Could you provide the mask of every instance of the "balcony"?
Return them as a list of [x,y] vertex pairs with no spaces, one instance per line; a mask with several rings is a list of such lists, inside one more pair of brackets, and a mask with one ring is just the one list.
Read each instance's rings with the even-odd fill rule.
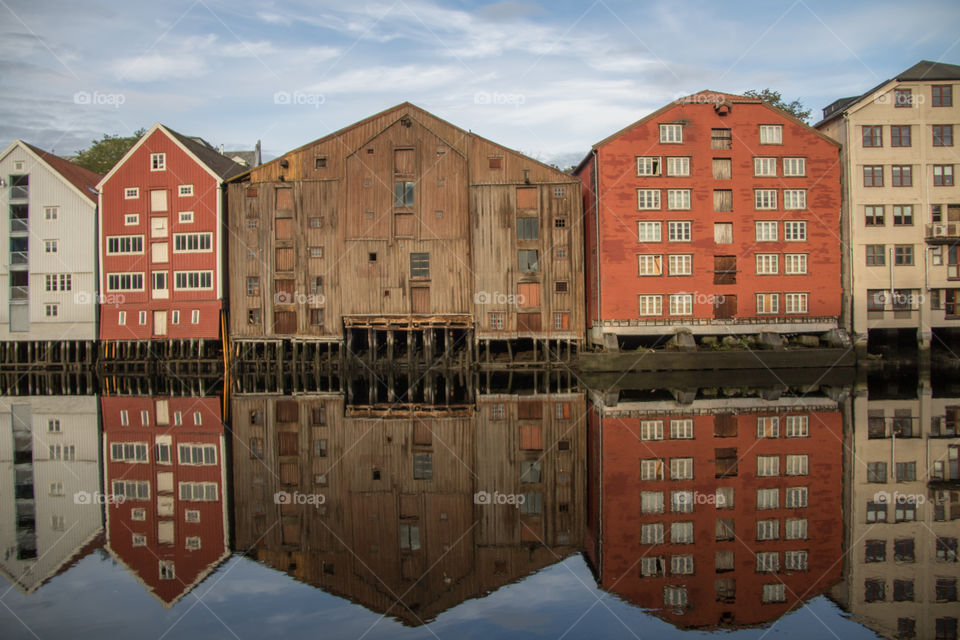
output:
[[925,227],[925,239],[927,243],[934,244],[944,244],[954,242],[960,238],[960,222],[945,222],[941,223],[928,223]]
[[9,196],[11,200],[24,199],[28,199],[29,195],[29,187],[24,185],[12,185],[10,188],[10,196]]
[[29,228],[29,220],[24,218],[12,218],[10,221],[11,224],[10,229],[10,233],[24,233],[28,232]]
[[11,251],[10,253],[11,263],[10,261],[11,266],[20,266],[18,265],[27,266],[29,263],[29,251]]
[[29,286],[11,286],[10,291],[10,301],[24,301],[29,299]]

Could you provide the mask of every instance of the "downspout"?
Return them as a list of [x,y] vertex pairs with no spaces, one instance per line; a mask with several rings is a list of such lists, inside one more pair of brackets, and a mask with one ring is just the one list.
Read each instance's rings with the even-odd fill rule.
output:
[[[596,252],[595,261],[595,283],[597,303],[595,321],[598,327],[600,326],[601,308],[600,249],[599,216],[599,180],[598,165],[599,161],[597,150],[593,148],[592,152],[594,161],[593,166],[594,215],[595,231],[595,248]],[[602,329],[601,331],[601,342],[602,340]]]

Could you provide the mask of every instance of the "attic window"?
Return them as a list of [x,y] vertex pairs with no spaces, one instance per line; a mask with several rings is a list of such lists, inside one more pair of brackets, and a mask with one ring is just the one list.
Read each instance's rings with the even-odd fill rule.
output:
[[257,197],[258,195],[258,189],[256,188],[247,188],[246,191],[246,197]]
[[367,148],[366,151],[367,154],[370,155],[374,154],[374,148],[370,147],[372,148]]
[[488,160],[490,169],[502,169],[502,157],[489,157]]
[[721,116],[725,116],[730,112],[731,108],[730,104],[726,102],[718,102],[714,107],[716,112]]
[[440,155],[444,155],[446,152],[445,146],[441,145],[437,147],[437,154]]
[[368,255],[368,261],[371,262],[376,262],[377,260],[377,253],[371,251]]
[[319,157],[315,158],[315,169],[323,169],[327,167],[327,159],[324,155],[323,157]]

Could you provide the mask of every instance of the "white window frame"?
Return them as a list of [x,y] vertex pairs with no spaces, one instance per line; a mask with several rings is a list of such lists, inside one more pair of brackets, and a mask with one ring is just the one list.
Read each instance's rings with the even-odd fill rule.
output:
[[165,171],[166,169],[165,153],[150,153],[150,168],[151,172],[160,171]]
[[647,441],[664,440],[664,420],[641,420],[640,424],[641,436],[641,440]]
[[776,158],[772,157],[754,157],[754,177],[776,177]]
[[758,455],[756,459],[757,463],[757,477],[775,477],[780,476],[780,455]]
[[807,222],[802,220],[789,220],[784,222],[784,241],[789,242],[803,242],[807,241]]
[[774,573],[779,571],[779,553],[775,551],[769,552],[758,552],[756,555],[756,571],[759,573]]
[[783,145],[783,125],[761,125],[759,127],[759,143],[764,144]]
[[59,214],[59,206],[44,206],[43,208],[45,220],[50,221],[54,221],[58,220]]
[[671,540],[671,544],[694,544],[694,527],[693,522],[689,521],[683,522],[673,522],[670,524]]
[[757,416],[757,439],[766,439],[779,438],[780,434],[780,425],[779,416]]
[[668,276],[692,276],[692,254],[670,254],[668,257]]
[[183,211],[178,213],[178,222],[181,224],[192,224],[194,221],[194,211]]
[[667,189],[667,206],[668,210],[689,210],[691,207],[691,189]]
[[668,123],[659,125],[659,142],[662,144],[683,144],[683,124]]
[[808,307],[809,299],[809,294],[804,292],[793,292],[784,294],[785,306],[785,313],[793,315],[801,315],[809,313]]
[[645,243],[662,242],[662,221],[638,221],[638,242]]
[[694,574],[694,558],[692,554],[685,554],[683,555],[675,555],[671,556],[671,574],[676,575],[690,575]]
[[650,294],[642,294],[638,296],[638,316],[643,317],[663,316],[662,301],[662,295]]
[[779,539],[779,519],[765,519],[756,521],[756,539],[759,541],[770,541]]
[[779,488],[758,488],[756,491],[756,510],[766,510],[779,509]]
[[804,540],[808,538],[808,520],[805,518],[785,518],[784,535],[786,540]]
[[192,184],[185,185],[178,185],[178,197],[186,197],[194,195],[194,188]]
[[670,463],[670,480],[685,480],[694,479],[694,459],[691,457],[680,457],[678,458],[671,458]]
[[[115,273],[108,273],[106,278],[107,282],[107,291],[111,292],[132,291],[144,291],[145,280],[144,277],[144,272],[117,272]],[[130,277],[130,287],[123,287],[123,279],[126,275]],[[115,284],[110,283],[113,278],[117,278]],[[138,282],[139,287],[135,286]]]
[[807,189],[783,189],[783,204],[784,210],[807,210]]
[[779,293],[756,293],[756,313],[759,315],[775,315],[779,314]]
[[808,552],[805,550],[789,550],[784,552],[784,566],[787,571],[804,571],[808,570]]
[[[213,270],[186,270],[184,271],[174,271],[174,290],[181,291],[193,291],[212,290],[214,285],[213,280]],[[201,286],[190,286],[190,282],[185,282],[186,286],[178,286],[178,276],[182,276],[188,280],[194,275],[198,275]],[[210,282],[209,286],[202,286],[205,274],[209,274]]]
[[638,177],[658,176],[661,174],[661,158],[657,156],[636,156],[637,174]]
[[641,481],[655,481],[664,480],[664,460],[661,458],[654,458],[652,459],[645,459],[641,460]]
[[135,188],[124,188],[124,199],[139,199],[139,188],[133,187]]
[[692,221],[667,221],[668,233],[668,242],[692,242]]
[[756,273],[758,275],[779,275],[779,254],[775,253],[755,253]]
[[[106,255],[140,255],[144,254],[145,238],[144,234],[136,234],[132,235],[118,235],[106,237]],[[129,241],[131,249],[125,251],[121,245],[125,244],[125,241]],[[111,241],[116,241],[116,248],[111,249]],[[139,241],[139,250],[131,248]]]
[[663,523],[657,523],[645,523],[641,524],[641,544],[664,544],[664,528]]
[[806,177],[806,157],[784,157],[782,160],[782,175],[785,177]]
[[667,157],[666,161],[667,169],[667,176],[672,177],[684,177],[690,175],[690,157],[686,156],[678,156],[674,157]]
[[777,242],[779,237],[778,230],[778,221],[767,221],[761,220],[759,221],[755,221],[755,242]]
[[790,509],[801,508],[805,508],[808,506],[809,494],[809,488],[805,486],[799,486],[795,487],[787,487],[785,490],[785,500],[786,508]]
[[139,224],[139,214],[125,214],[124,218],[124,222],[125,226],[134,226]]
[[805,476],[809,475],[809,454],[786,454],[785,476]]
[[809,416],[805,415],[789,415],[785,417],[785,437],[790,438],[809,437]]
[[637,254],[638,264],[638,276],[642,277],[663,276],[663,266],[662,255],[654,254]]
[[[173,253],[178,254],[203,253],[213,253],[213,236],[212,232],[186,232],[182,233],[173,233]],[[187,245],[194,241],[198,247],[202,246],[205,239],[209,247],[206,248],[177,248],[178,241]]]
[[693,294],[685,293],[669,294],[669,315],[674,316],[689,316],[693,315]]
[[784,255],[784,275],[808,275],[808,254],[804,253],[788,253]]
[[661,189],[637,189],[637,206],[638,210],[661,210]]
[[755,210],[776,210],[778,207],[778,194],[776,189],[754,189],[755,203]]
[[665,510],[665,505],[664,501],[665,497],[663,491],[641,491],[641,514],[662,514]]
[[670,424],[670,439],[693,439],[694,435],[694,422],[692,418],[682,418],[680,419],[671,419]]

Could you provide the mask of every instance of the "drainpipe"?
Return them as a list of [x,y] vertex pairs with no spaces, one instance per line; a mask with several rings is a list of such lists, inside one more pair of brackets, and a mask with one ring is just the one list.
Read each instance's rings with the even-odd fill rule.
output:
[[[595,245],[596,249],[595,268],[595,279],[597,304],[595,321],[599,326],[601,323],[601,289],[600,266],[600,252],[599,211],[600,202],[599,199],[599,177],[598,170],[599,160],[597,150],[593,148],[593,177],[595,232],[596,238]],[[602,334],[602,329],[600,329],[601,343],[603,339]]]

